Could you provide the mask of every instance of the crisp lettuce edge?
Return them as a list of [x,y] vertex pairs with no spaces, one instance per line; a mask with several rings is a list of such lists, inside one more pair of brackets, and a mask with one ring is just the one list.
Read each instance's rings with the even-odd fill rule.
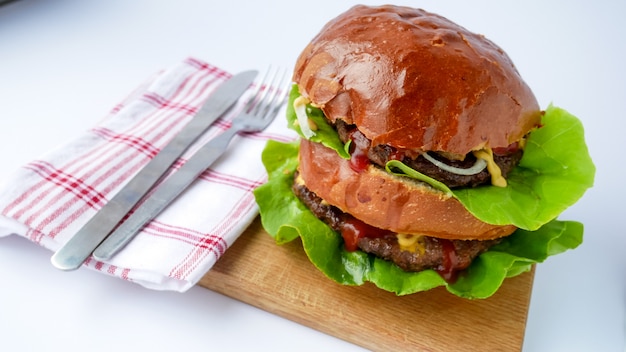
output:
[[303,248],[310,261],[329,278],[340,284],[349,285],[359,285],[370,282],[382,289],[400,295],[411,294],[443,286],[451,293],[457,296],[469,299],[483,299],[492,296],[507,278],[529,271],[533,265],[544,261],[550,256],[575,248],[582,243],[583,224],[573,221],[553,220],[535,231],[518,230],[500,243],[478,257],[454,284],[449,284],[434,271],[430,270],[414,273],[404,271],[392,263],[360,251],[350,252],[344,249],[341,236],[312,214],[291,190],[293,175],[297,166],[297,157],[299,142],[284,143],[269,140],[263,152],[263,161],[268,173],[268,182],[255,189],[254,194],[259,207],[262,225],[278,244],[289,242],[301,238]]

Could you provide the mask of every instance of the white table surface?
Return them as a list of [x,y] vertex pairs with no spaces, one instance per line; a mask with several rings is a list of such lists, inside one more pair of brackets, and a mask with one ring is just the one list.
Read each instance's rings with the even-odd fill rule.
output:
[[[92,126],[128,93],[151,74],[192,55],[233,72],[250,68],[264,69],[269,63],[292,67],[298,54],[324,23],[349,7],[349,1],[162,1],[135,1],[21,0],[0,6],[0,179],[7,177],[13,170]],[[586,128],[586,138],[597,167],[596,186],[577,204],[564,213],[562,218],[582,221],[586,226],[585,243],[577,249],[550,259],[537,267],[524,344],[524,351],[623,351],[625,330],[626,236],[622,221],[625,215],[623,178],[626,82],[626,1],[527,1],[510,4],[500,1],[429,1],[411,2],[445,16],[495,41],[507,51],[545,108],[551,101],[580,117]],[[199,287],[182,294],[153,291],[85,269],[69,273],[56,270],[48,263],[51,253],[15,235],[0,240],[0,349],[4,351],[84,350],[99,351],[157,350],[162,351],[221,350],[359,350],[361,348]]]

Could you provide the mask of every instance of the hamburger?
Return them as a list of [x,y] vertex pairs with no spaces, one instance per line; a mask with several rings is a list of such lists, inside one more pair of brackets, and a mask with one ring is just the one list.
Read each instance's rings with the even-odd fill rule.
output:
[[270,177],[255,193],[264,227],[280,244],[300,237],[310,260],[329,277],[343,284],[360,284],[369,281],[400,296],[444,285],[452,293],[469,298],[486,298],[495,292],[504,279],[529,270],[533,264],[581,243],[583,227],[579,222],[557,220],[558,215],[577,201],[593,183],[595,169],[587,151],[581,121],[562,109],[551,106],[544,111],[507,54],[493,42],[441,16],[419,9],[387,5],[377,7],[355,6],[326,24],[304,49],[296,62],[287,115],[288,124],[302,137],[293,143],[269,142],[262,156]]

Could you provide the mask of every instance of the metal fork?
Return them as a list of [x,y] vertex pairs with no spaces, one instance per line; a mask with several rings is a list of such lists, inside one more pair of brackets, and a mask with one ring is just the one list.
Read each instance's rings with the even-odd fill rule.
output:
[[239,133],[249,133],[262,131],[273,121],[279,110],[286,100],[288,84],[283,83],[286,77],[286,71],[274,70],[270,68],[258,84],[242,110],[233,120],[230,128],[201,147],[182,167],[163,182],[128,218],[105,240],[99,245],[93,253],[94,258],[98,260],[108,260],[129,242],[139,231],[146,224],[162,211],[203,172],[219,158],[226,150],[233,137]]

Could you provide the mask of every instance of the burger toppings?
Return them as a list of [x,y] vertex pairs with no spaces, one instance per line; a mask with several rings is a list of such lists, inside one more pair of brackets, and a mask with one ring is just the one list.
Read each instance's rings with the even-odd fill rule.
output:
[[369,157],[370,147],[371,142],[361,133],[359,133],[357,129],[353,128],[350,132],[347,132],[348,135],[341,139],[345,143],[350,143],[350,165],[352,169],[358,172],[364,172],[368,166],[371,162]]
[[389,231],[378,229],[363,222],[327,203],[307,188],[300,177],[296,174],[293,190],[296,195],[316,216],[342,235],[346,250],[353,251],[359,249],[363,251],[393,262],[405,271],[419,271],[430,269],[437,271],[445,280],[452,283],[456,280],[458,272],[468,267],[474,258],[499,242],[499,239],[482,241],[476,240],[449,240],[426,236],[405,234],[399,234]]
[[506,188],[506,176],[519,162],[523,154],[523,149],[517,147],[518,143],[514,143],[511,147],[499,148],[499,154],[495,154],[488,148],[469,153],[461,160],[453,160],[445,157],[443,153],[423,152],[417,152],[409,150],[400,150],[388,145],[382,145],[372,146],[369,139],[353,125],[349,125],[338,119],[335,126],[340,140],[344,143],[350,143],[351,165],[355,171],[364,170],[370,163],[385,168],[390,160],[398,160],[414,170],[445,184],[448,188],[473,187],[489,184]]
[[297,123],[301,130],[304,137],[308,139],[315,135],[314,129],[316,129],[315,123],[308,118],[306,111],[306,106],[311,102],[306,98],[302,96],[296,98],[293,104],[294,109],[297,117]]
[[428,160],[436,166],[446,171],[459,175],[474,175],[478,173],[484,169],[487,165],[487,163],[484,159],[478,158],[473,166],[467,169],[451,166],[432,157],[426,152],[421,154],[421,156]]
[[[495,158],[492,149],[487,147],[472,152],[461,158],[448,158],[446,153],[407,151],[402,152],[392,146],[384,145],[371,146],[371,141],[353,125],[349,125],[337,118],[335,127],[343,143],[350,143],[351,165],[355,171],[363,171],[371,161],[384,168],[389,160],[399,160],[415,170],[446,184],[449,188],[472,187],[489,183],[498,187],[507,187],[506,176],[510,170],[516,166],[522,155],[521,143],[515,142],[509,146],[496,148],[497,154]],[[293,109],[298,119],[293,123],[299,126],[304,137],[308,139],[316,135],[317,125],[307,114],[307,105],[311,103],[309,99],[299,95],[293,102]],[[423,162],[428,161],[432,166]],[[430,155],[435,153],[436,157]]]
[[424,254],[425,250],[424,245],[424,236],[420,235],[406,234],[396,234],[398,244],[401,250],[408,251],[414,253]]
[[491,183],[495,186],[502,187],[506,187],[507,185],[506,179],[502,176],[502,172],[499,166],[495,163],[492,149],[488,148],[473,152],[473,153],[478,159],[484,161],[491,176]]

